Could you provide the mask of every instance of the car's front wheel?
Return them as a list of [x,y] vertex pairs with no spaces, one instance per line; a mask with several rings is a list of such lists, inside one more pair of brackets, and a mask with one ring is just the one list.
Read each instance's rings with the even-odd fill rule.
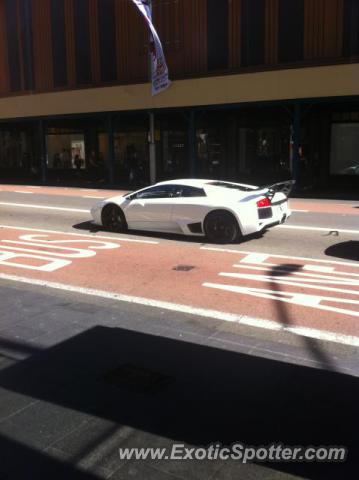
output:
[[127,230],[127,225],[125,217],[120,207],[114,204],[109,204],[104,207],[102,211],[102,223],[105,228],[111,231],[118,232],[123,232]]
[[204,229],[206,236],[210,242],[223,244],[228,243],[234,243],[238,238],[240,234],[240,231],[237,220],[235,218],[230,212],[223,210],[218,210],[209,213],[206,217],[204,223]]

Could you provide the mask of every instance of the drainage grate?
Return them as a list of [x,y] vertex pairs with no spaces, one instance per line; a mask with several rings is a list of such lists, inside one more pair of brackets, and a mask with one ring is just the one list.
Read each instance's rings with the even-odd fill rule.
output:
[[184,271],[186,272],[191,270],[195,268],[194,266],[186,265],[179,265],[175,267],[174,266],[173,270],[178,271]]
[[172,378],[161,373],[149,370],[142,367],[130,364],[125,364],[117,368],[106,373],[101,379],[112,385],[126,389],[134,393],[156,393],[166,387],[171,382]]

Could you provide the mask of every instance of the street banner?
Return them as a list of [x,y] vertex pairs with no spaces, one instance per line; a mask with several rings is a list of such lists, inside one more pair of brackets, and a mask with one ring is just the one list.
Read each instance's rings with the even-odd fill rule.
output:
[[150,30],[150,44],[151,66],[152,90],[152,95],[158,94],[167,89],[171,84],[168,75],[168,70],[162,46],[160,39],[152,22],[152,17],[150,4],[150,0],[132,0],[143,16]]

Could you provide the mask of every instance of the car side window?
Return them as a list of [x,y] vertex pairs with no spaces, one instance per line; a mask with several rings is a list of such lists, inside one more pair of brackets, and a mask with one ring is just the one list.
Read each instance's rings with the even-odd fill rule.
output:
[[153,199],[170,198],[173,196],[174,192],[175,189],[173,185],[162,185],[158,186],[150,187],[147,189],[137,193],[135,198],[138,199]]
[[205,197],[206,195],[204,189],[195,187],[187,186],[181,186],[181,191],[180,195],[176,195],[176,196],[185,197]]

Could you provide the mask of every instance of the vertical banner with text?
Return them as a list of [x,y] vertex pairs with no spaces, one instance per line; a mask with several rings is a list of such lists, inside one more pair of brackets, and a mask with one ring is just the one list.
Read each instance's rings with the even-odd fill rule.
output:
[[167,89],[171,84],[168,75],[168,70],[162,46],[160,39],[152,22],[152,14],[149,0],[132,0],[143,16],[150,30],[150,42],[151,64],[152,88],[152,95],[155,95]]

